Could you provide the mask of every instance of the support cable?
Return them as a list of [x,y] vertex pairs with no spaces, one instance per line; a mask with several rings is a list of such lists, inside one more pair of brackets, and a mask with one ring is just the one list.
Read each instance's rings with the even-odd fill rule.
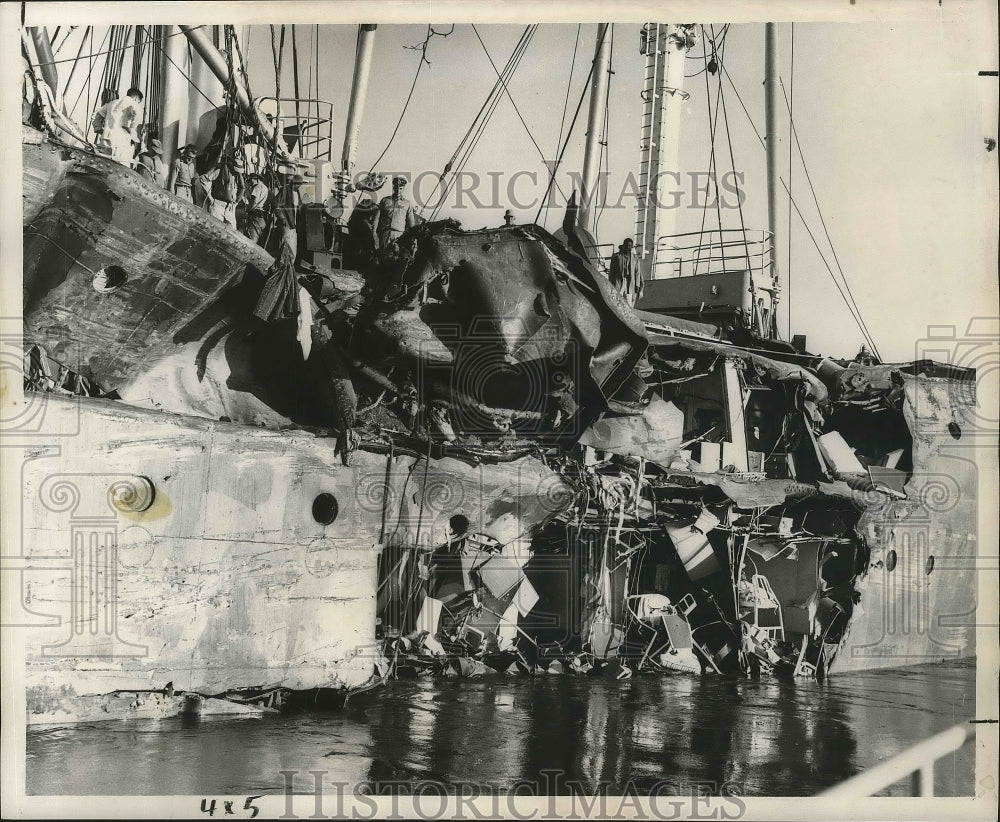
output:
[[431,64],[426,57],[427,48],[432,37],[437,36],[448,37],[454,30],[454,24],[449,32],[438,32],[432,26],[428,24],[426,37],[422,44],[406,48],[421,49],[421,57],[404,104],[388,142],[376,160],[370,165],[369,173],[373,172],[389,150],[393,143],[398,133],[411,101],[423,66]]
[[[838,281],[834,272],[797,204],[784,180],[779,178],[782,185],[789,197],[789,201],[795,209],[809,237],[843,299],[845,304],[859,328],[866,343],[871,347],[874,354],[881,359],[876,347],[868,332],[865,324]],[[732,78],[723,66],[722,68],[742,108],[762,147],[766,147],[764,141],[747,109]]]
[[[851,290],[828,229],[825,218],[819,204],[817,195],[807,166],[794,122],[791,118],[790,102],[786,94],[785,101],[789,110],[791,130],[807,182],[828,244],[850,300],[866,338],[876,357],[881,358]],[[781,91],[785,92],[783,82]]]
[[439,178],[435,191],[442,185],[446,175],[452,175],[444,186],[431,214],[431,220],[437,215],[451,190],[457,181],[458,177],[477,146],[499,103],[504,83],[512,77],[537,27],[529,24],[522,34],[503,71],[491,90],[458,147],[448,162]]
[[509,90],[507,83],[503,78],[479,33],[474,23],[472,28],[497,76],[497,79],[512,105],[529,138],[537,151],[544,164],[545,156],[543,152],[522,115]]
[[[535,222],[537,224],[543,208],[547,199],[555,178],[556,170],[561,164],[564,155],[567,148],[589,87],[594,71],[596,60],[592,60],[589,72],[584,83],[583,89],[563,145],[558,157],[550,172],[548,183],[544,193],[542,202],[536,215]],[[607,29],[605,29],[605,37],[607,33]],[[599,43],[597,48],[599,49],[601,44]]]

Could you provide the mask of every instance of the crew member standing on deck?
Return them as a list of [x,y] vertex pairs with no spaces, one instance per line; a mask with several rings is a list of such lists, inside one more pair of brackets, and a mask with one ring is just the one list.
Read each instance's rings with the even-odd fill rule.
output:
[[92,117],[91,127],[96,136],[95,145],[100,153],[110,154],[110,148],[102,142],[107,116],[118,97],[117,91],[111,88],[105,88],[101,94],[101,104]]
[[355,206],[347,222],[347,240],[345,244],[345,267],[360,271],[368,269],[374,260],[377,247],[377,240],[375,228],[379,212],[378,205],[366,194]]
[[270,191],[268,187],[263,181],[259,173],[254,172],[248,175],[243,234],[253,241],[258,243],[267,223],[267,215],[266,206],[270,197]]
[[142,104],[143,94],[138,88],[130,88],[125,97],[110,104],[103,121],[103,130],[99,142],[114,161],[132,167],[134,159],[134,146],[139,140],[139,135],[144,115]]
[[403,195],[403,190],[407,183],[404,177],[397,176],[393,178],[393,195],[384,197],[380,202],[378,214],[376,220],[376,230],[380,249],[386,249],[393,245],[406,229],[413,227],[418,223],[410,201]]
[[638,257],[633,251],[633,242],[632,238],[626,238],[619,247],[619,251],[612,256],[610,265],[609,280],[629,306],[634,306],[636,302],[643,294],[643,283],[639,269]]
[[138,157],[136,170],[143,176],[152,180],[158,187],[164,187],[165,181],[165,165],[162,158],[162,144],[157,138],[149,141],[149,147]]
[[237,231],[236,210],[237,204],[243,199],[245,192],[243,174],[245,167],[242,155],[238,154],[224,162],[221,157],[214,166],[198,178],[203,186],[210,186],[204,205],[209,214],[230,225],[233,229]]
[[196,173],[194,160],[196,148],[192,143],[181,148],[176,159],[172,162],[167,186],[167,190],[179,198],[189,202],[193,203],[192,187]]

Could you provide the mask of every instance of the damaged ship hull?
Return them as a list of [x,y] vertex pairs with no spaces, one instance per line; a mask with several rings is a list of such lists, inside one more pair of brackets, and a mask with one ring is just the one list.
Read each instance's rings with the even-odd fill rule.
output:
[[[356,452],[350,466],[343,465],[332,439],[146,411],[108,400],[41,396],[38,440],[60,445],[26,447],[22,476],[21,551],[14,566],[22,578],[18,620],[27,626],[25,662],[28,719],[33,723],[122,717],[101,707],[110,693],[173,690],[203,699],[264,690],[354,689],[377,679],[380,650],[375,634],[377,569],[382,546],[444,540],[451,517],[463,515],[475,530],[504,540],[536,525],[569,502],[566,487],[536,460],[519,460],[493,471],[452,459],[429,467],[420,454]],[[215,702],[215,710],[242,712],[241,704]]]
[[[283,293],[300,315],[251,320],[273,258],[238,234],[107,159],[31,138],[25,147],[25,341],[123,401],[44,396],[45,434],[60,444],[27,452],[23,473],[22,611],[33,628],[27,653],[28,711],[34,722],[66,718],[84,700],[122,691],[180,690],[208,698],[264,689],[358,688],[384,674],[383,650],[402,660],[416,648],[476,671],[487,657],[523,671],[600,661],[656,670],[812,675],[970,655],[975,543],[967,534],[975,511],[974,464],[951,446],[966,422],[965,382],[904,368],[826,380],[820,357],[803,365],[738,346],[698,324],[661,318],[656,331],[631,311],[589,262],[568,215],[565,245],[535,225],[464,232],[451,220],[416,226],[363,272],[322,272],[307,261],[334,257],[319,211],[304,209],[305,237]],[[888,436],[873,451],[863,432],[871,409]],[[949,508],[936,504],[941,475],[958,489]],[[886,493],[875,476],[902,486]]]
[[49,355],[99,385],[120,386],[180,343],[202,338],[205,324],[219,318],[206,316],[204,309],[240,281],[258,290],[272,258],[260,247],[215,219],[205,219],[205,211],[168,193],[124,166],[90,152],[50,141],[29,126],[24,126],[23,165],[24,203],[24,335],[27,344],[39,344]]

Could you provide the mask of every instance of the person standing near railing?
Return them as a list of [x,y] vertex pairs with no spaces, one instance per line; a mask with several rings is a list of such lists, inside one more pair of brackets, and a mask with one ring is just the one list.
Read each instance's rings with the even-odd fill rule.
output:
[[633,250],[633,238],[627,237],[619,247],[618,251],[611,257],[609,280],[630,307],[634,307],[635,303],[643,294],[643,281],[639,266],[638,256]]

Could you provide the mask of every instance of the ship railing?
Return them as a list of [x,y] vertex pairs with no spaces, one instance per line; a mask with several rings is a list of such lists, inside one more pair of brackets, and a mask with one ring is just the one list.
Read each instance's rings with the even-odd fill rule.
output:
[[657,238],[653,251],[651,270],[653,279],[694,276],[719,273],[750,271],[758,283],[769,283],[772,277],[773,247],[771,232],[763,230],[725,229],[713,229],[703,231],[666,235]]
[[331,160],[333,148],[332,126],[333,122],[333,103],[317,99],[262,97],[258,101],[261,108],[269,113],[274,110],[273,121],[278,133],[285,135],[290,126],[295,128],[296,143],[289,148],[304,160]]
[[934,768],[936,761],[959,750],[975,738],[975,726],[969,722],[955,726],[917,744],[897,755],[819,794],[824,797],[861,797],[870,796],[910,776],[910,796],[934,797]]

